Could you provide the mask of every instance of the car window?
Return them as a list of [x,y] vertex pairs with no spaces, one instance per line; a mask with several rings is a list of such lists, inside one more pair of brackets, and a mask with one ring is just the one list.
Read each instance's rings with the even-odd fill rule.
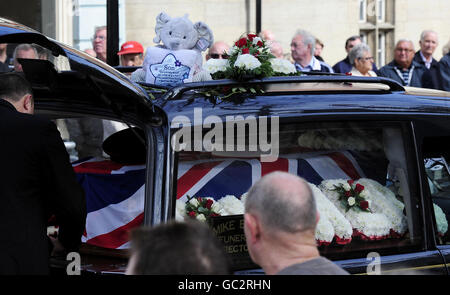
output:
[[[19,45],[25,52],[30,48],[27,46],[32,46],[36,51],[38,60],[44,60],[50,62],[54,68],[57,72],[66,71],[71,71],[70,63],[67,57],[62,55],[54,56],[50,50],[39,45],[32,43],[24,43],[20,44],[16,43],[9,43],[7,48],[16,49]],[[24,53],[19,53],[18,57],[27,59],[32,58],[31,55]],[[12,59],[9,66],[14,69],[14,62]]]
[[[221,227],[213,228],[225,244],[229,253],[246,252],[245,243],[239,229],[244,209],[246,193],[252,184],[265,174],[278,170],[296,174],[306,179],[313,191],[321,218],[317,226],[316,240],[322,254],[332,259],[342,259],[361,256],[371,251],[383,253],[398,253],[411,248],[420,248],[423,234],[419,216],[420,201],[409,172],[407,148],[407,127],[397,123],[383,122],[368,123],[356,122],[279,123],[279,129],[265,126],[262,122],[247,121],[246,127],[242,130],[236,123],[234,137],[229,136],[228,129],[222,134],[213,128],[204,130],[201,136],[196,135],[194,125],[190,136],[183,128],[174,130],[172,141],[176,149],[178,144],[183,147],[177,154],[176,192],[174,198],[176,205],[174,214],[176,219],[196,218],[214,224],[216,220],[225,219],[234,220],[228,232],[226,223],[220,223]],[[267,161],[268,153],[275,154],[274,161]],[[192,145],[182,139],[192,139]],[[267,129],[267,138],[262,134]]]
[[[140,141],[145,139],[142,129],[134,126],[129,127],[123,122],[92,117],[72,117],[70,118],[60,118],[55,120],[70,157],[74,171],[78,181],[85,191],[87,210],[86,228],[82,238],[83,245],[80,251],[85,254],[91,254],[93,248],[106,250],[103,254],[115,256],[123,254],[120,250],[124,250],[130,247],[128,231],[143,224],[144,214],[145,184],[146,164],[146,146]],[[57,222],[50,222],[49,234],[55,234]]]

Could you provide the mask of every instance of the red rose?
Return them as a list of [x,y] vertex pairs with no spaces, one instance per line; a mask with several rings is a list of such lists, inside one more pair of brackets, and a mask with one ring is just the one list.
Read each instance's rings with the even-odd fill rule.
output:
[[353,185],[354,181],[355,180],[349,180],[347,181],[350,186]]
[[195,218],[196,216],[196,212],[194,211],[190,211],[188,214],[190,217]]
[[351,197],[351,192],[349,191],[345,191],[344,195],[347,197]]
[[247,36],[250,41],[253,41],[253,37],[254,38],[258,36],[254,34],[248,34]]
[[364,186],[359,184],[356,184],[355,191],[357,193],[359,193],[364,190]]
[[209,199],[206,201],[205,207],[208,209],[211,209],[212,203],[213,205],[213,200]]
[[246,38],[242,38],[238,40],[235,44],[237,47],[241,48],[247,44],[247,40]]
[[242,53],[245,54],[249,54],[249,49],[248,48],[244,48],[243,50],[242,48]]
[[369,205],[368,201],[361,201],[360,204],[360,208],[363,210],[367,210],[369,206]]
[[263,47],[263,42],[262,41],[258,41],[256,45],[260,47]]

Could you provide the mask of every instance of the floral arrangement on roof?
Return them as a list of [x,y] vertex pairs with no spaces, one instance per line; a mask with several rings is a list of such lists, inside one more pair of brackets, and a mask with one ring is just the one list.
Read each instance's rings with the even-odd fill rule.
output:
[[255,78],[261,78],[273,76],[292,75],[298,75],[295,66],[287,60],[278,59],[270,53],[270,49],[265,40],[254,34],[247,34],[238,39],[231,49],[229,58],[220,60],[216,59],[210,59],[206,62],[205,67],[211,74],[213,79],[233,79],[239,81],[243,81]]
[[[229,59],[210,59],[205,63],[203,68],[210,73],[213,80],[222,79],[230,79],[243,82],[253,79],[260,79],[273,76],[296,76],[301,75],[292,63],[287,60],[275,58],[270,52],[270,48],[264,39],[254,34],[245,34],[235,42],[230,51]],[[265,92],[259,87],[254,87],[236,86],[238,87],[222,88],[218,90],[207,91],[203,93],[209,97],[218,97],[223,100],[233,95],[241,93],[257,94]]]

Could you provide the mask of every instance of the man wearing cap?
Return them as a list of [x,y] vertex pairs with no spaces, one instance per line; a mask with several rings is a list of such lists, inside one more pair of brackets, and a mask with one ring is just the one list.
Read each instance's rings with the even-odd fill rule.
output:
[[118,53],[120,57],[120,62],[122,66],[142,66],[144,58],[143,57],[144,50],[142,45],[138,42],[134,41],[129,41],[122,44],[121,49]]

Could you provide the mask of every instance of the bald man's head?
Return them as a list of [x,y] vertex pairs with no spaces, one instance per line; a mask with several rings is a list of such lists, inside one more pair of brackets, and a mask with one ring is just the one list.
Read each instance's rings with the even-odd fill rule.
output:
[[205,58],[208,60],[211,58],[216,59],[223,59],[228,58],[229,53],[230,49],[229,45],[222,41],[217,41],[211,46]]
[[266,227],[291,233],[308,230],[315,230],[317,213],[315,201],[311,190],[307,183],[301,177],[283,172],[274,172],[265,176],[252,186],[246,199],[245,212],[257,215],[261,219],[261,223]]

